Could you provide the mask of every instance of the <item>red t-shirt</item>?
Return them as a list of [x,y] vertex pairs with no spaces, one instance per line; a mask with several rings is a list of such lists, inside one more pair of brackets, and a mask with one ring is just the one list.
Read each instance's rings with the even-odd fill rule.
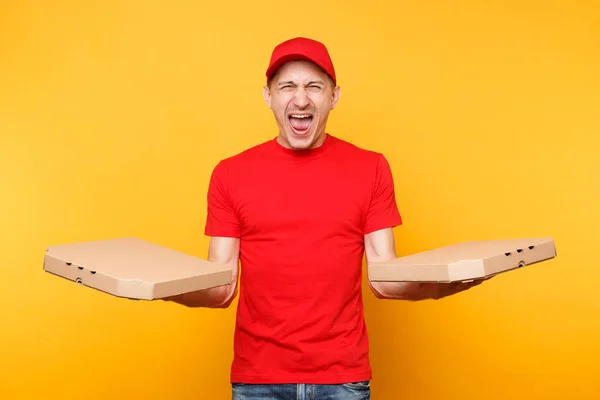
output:
[[239,237],[241,241],[240,256],[241,263],[239,297],[234,338],[234,358],[231,371],[231,381],[246,383],[316,383],[331,384],[372,379],[368,351],[368,337],[364,319],[361,285],[365,233],[401,224],[401,218],[397,208],[391,170],[382,154],[360,148],[328,134],[322,146],[312,150],[298,151],[284,148],[274,139],[258,145],[220,162],[213,171],[208,191],[208,212],[205,233],[210,236]]

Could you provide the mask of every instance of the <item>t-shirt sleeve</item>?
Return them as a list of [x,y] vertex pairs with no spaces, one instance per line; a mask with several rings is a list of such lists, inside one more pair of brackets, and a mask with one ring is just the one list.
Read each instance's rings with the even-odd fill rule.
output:
[[386,158],[380,154],[377,162],[371,198],[365,221],[364,234],[367,234],[377,230],[397,226],[402,224],[402,220],[397,205],[393,177],[390,166]]
[[207,193],[207,217],[205,227],[205,234],[209,236],[234,237],[239,237],[241,233],[240,224],[230,193],[230,182],[227,175],[224,163],[220,162],[214,169],[211,176]]

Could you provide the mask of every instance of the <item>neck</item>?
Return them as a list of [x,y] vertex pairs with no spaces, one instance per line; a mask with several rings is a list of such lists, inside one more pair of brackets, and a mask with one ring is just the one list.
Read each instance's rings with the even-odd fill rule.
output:
[[[322,146],[327,136],[326,132],[321,132],[316,136],[314,141],[308,147],[299,149],[298,150],[309,150],[317,148]],[[280,132],[277,138],[277,142],[282,146],[288,149],[292,150],[296,150],[296,149],[291,146],[283,134]]]

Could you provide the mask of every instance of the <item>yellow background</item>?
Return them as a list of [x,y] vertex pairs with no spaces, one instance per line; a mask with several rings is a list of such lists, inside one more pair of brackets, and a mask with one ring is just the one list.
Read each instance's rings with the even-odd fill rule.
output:
[[227,399],[234,310],[193,310],[159,302],[137,302],[113,297],[69,283],[41,271],[46,245],[133,235],[204,258],[209,240],[203,236],[206,190],[210,172],[218,160],[276,135],[275,123],[261,96],[265,68],[273,45],[297,34],[316,38],[327,43],[339,74],[343,98],[331,118],[329,132],[359,145],[385,153],[393,169],[404,226],[396,230],[399,255],[465,240],[549,236],[557,241],[558,259],[498,277],[471,291],[437,302],[407,303],[378,301],[365,289],[372,350],[374,399],[531,399],[600,399],[600,313],[598,253],[600,241],[600,160],[600,6],[595,1],[327,1],[283,2],[125,1],[0,1],[0,399]]

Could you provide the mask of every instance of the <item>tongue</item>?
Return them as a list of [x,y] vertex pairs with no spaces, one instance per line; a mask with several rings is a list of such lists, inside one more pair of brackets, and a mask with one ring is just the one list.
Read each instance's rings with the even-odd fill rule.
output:
[[295,129],[299,131],[303,131],[309,128],[310,125],[312,121],[312,117],[301,118],[297,118],[291,117],[290,120],[290,125]]

